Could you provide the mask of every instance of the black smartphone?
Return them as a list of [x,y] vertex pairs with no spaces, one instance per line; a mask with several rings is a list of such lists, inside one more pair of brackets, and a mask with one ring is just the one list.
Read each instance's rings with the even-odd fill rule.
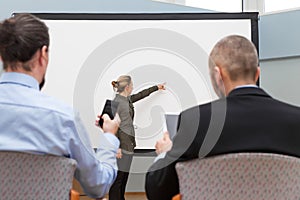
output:
[[110,119],[114,119],[115,116],[118,108],[119,103],[115,101],[107,99],[105,103],[104,107],[99,120],[99,125],[102,129],[104,120],[102,118],[103,114],[108,114],[110,118]]

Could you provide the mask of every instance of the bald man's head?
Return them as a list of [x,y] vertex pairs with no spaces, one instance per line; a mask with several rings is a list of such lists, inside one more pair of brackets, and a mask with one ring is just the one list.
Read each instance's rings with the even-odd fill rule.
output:
[[259,75],[258,62],[258,55],[255,47],[253,43],[246,38],[241,36],[236,35],[232,35],[224,38],[219,41],[213,48],[210,54],[209,59],[209,64],[211,79],[214,88],[216,93],[220,97],[226,96],[229,92],[237,86],[242,85],[251,84],[255,84],[257,80]]
[[227,71],[232,81],[243,80],[255,80],[256,73],[258,65],[258,57],[257,53],[256,48],[253,43],[246,38],[241,36],[236,35],[232,35],[226,37],[222,39],[215,45],[210,54],[210,64],[209,62],[210,68],[216,66],[221,67]]

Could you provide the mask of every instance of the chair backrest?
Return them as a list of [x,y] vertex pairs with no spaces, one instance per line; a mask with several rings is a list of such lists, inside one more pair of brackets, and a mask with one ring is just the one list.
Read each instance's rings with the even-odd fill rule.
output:
[[0,199],[4,199],[8,200],[12,199],[49,200],[69,200],[70,191],[72,187],[72,182],[77,163],[75,160],[63,157],[47,155],[40,155],[16,152],[0,152]]
[[176,169],[179,180],[180,192],[182,200],[209,200],[213,199],[224,200],[284,200],[282,199],[296,200],[300,200],[300,158],[275,154],[261,153],[237,153],[235,154],[226,154],[217,156],[176,163]]

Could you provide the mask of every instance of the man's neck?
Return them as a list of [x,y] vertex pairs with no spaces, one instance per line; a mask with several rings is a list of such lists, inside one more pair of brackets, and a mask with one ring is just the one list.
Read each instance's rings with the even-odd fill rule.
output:
[[25,74],[31,76],[37,80],[39,82],[40,82],[38,78],[39,77],[36,77],[34,73],[32,71],[28,71],[24,69],[22,69],[24,68],[20,66],[20,67],[15,68],[17,69],[13,69],[10,67],[8,67],[3,71],[8,72],[12,72]]
[[232,82],[232,80],[229,84],[225,84],[226,96],[234,89],[242,87],[248,87],[246,86],[252,87],[256,85],[257,84],[253,81],[238,81]]

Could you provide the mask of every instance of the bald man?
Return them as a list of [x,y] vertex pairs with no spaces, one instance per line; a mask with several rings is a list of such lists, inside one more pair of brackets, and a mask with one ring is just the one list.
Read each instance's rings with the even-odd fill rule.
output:
[[180,114],[177,133],[172,143],[167,132],[164,137],[156,143],[156,152],[159,154],[155,162],[150,168],[146,176],[146,192],[149,200],[169,200],[175,195],[179,193],[179,186],[178,179],[175,168],[177,162],[216,155],[229,153],[244,152],[258,152],[277,153],[300,157],[300,108],[290,105],[274,99],[263,90],[256,85],[260,72],[258,65],[258,57],[256,49],[252,42],[242,36],[234,35],[230,35],[220,40],[213,48],[209,56],[209,69],[212,84],[216,93],[221,99],[205,104],[196,106],[186,110]]

